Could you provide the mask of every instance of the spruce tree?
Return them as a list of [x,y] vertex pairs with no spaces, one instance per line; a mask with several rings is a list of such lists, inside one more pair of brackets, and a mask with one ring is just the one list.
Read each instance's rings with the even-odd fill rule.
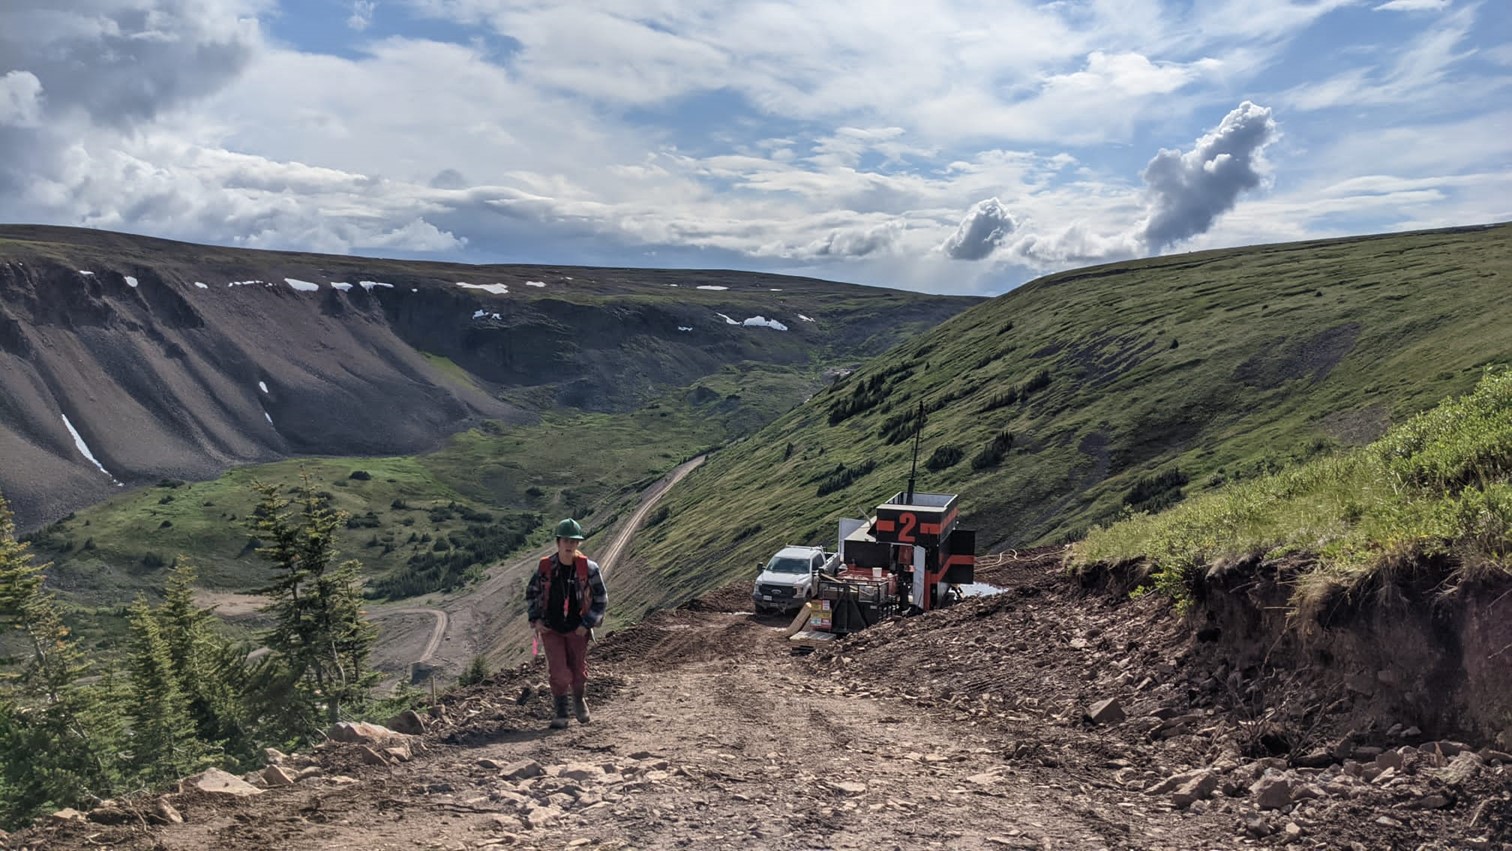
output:
[[80,681],[88,667],[64,622],[55,597],[43,587],[46,566],[34,563],[27,545],[16,540],[13,519],[7,503],[0,496],[0,628],[22,632],[27,656],[19,673],[5,678],[0,687],[0,781],[0,820],[14,825],[47,808],[83,804],[92,796],[110,795],[118,778],[115,727],[98,687],[84,686]]
[[264,641],[280,657],[313,705],[323,708],[327,724],[339,720],[342,706],[363,702],[376,677],[366,664],[377,630],[362,617],[359,561],[336,562],[335,532],[346,520],[346,513],[331,509],[305,474],[297,491],[297,512],[274,484],[254,483],[253,488],[262,496],[251,524],[254,535],[267,543],[257,551],[272,563],[275,579],[261,592],[271,600],[265,609],[276,621]]
[[247,649],[227,639],[214,629],[214,610],[197,606],[193,596],[197,572],[191,562],[181,556],[176,558],[167,578],[164,600],[153,614],[167,649],[175,681],[187,701],[189,713],[195,723],[198,738],[211,747],[219,747],[238,761],[254,757],[256,744],[251,733],[244,698],[249,685]]
[[199,739],[189,705],[176,676],[168,642],[164,640],[156,617],[144,600],[139,597],[130,609],[128,646],[130,683],[127,713],[131,723],[129,748],[135,773],[149,787],[192,773],[205,762],[205,746]]

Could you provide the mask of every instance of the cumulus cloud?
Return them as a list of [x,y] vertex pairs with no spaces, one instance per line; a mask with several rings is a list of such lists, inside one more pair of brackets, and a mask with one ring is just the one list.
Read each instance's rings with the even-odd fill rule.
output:
[[902,222],[890,221],[873,227],[840,229],[830,231],[828,235],[809,244],[804,254],[814,257],[862,257],[890,249],[896,244],[903,230]]
[[168,107],[215,91],[244,68],[260,44],[260,28],[253,14],[267,4],[253,0],[83,0],[61,5],[54,0],[7,0],[0,9],[0,53],[11,67],[25,69],[37,78],[46,94],[45,108],[49,116],[80,109],[96,122],[121,127],[151,117]]
[[1016,228],[1017,224],[1007,209],[998,198],[992,197],[979,202],[972,207],[953,234],[946,239],[940,249],[950,258],[961,260],[981,260],[989,256]]
[[42,84],[35,75],[26,71],[10,71],[0,78],[0,125],[9,125],[19,127],[33,126],[37,123],[41,113]]
[[1276,138],[1278,131],[1270,109],[1246,101],[1226,115],[1217,128],[1201,137],[1190,151],[1162,149],[1148,164],[1142,176],[1148,187],[1149,212],[1138,233],[1140,240],[1152,251],[1207,231],[1219,215],[1233,208],[1241,192],[1260,186],[1264,170],[1263,149]]

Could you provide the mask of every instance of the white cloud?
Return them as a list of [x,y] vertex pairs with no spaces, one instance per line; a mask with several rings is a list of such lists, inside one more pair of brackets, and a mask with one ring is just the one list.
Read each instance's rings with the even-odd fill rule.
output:
[[40,80],[29,71],[10,71],[0,78],[0,125],[9,125],[17,127],[32,127],[38,123],[42,109],[42,86]]
[[1451,5],[1451,0],[1392,0],[1373,7],[1374,11],[1395,11],[1404,12],[1437,11],[1443,10]]
[[[1506,102],[1512,53],[1485,34],[1490,4],[1447,9],[1431,19],[1369,10],[1407,11],[1406,0],[1218,0],[1203,4],[1110,0],[1070,4],[1004,0],[987,10],[968,0],[731,4],[708,0],[406,0],[382,5],[386,31],[455,33],[455,42],[348,34],[322,54],[265,39],[262,19],[305,15],[307,7],[264,0],[73,0],[60,12],[51,0],[11,0],[0,16],[0,217],[137,231],[235,245],[341,252],[423,253],[464,259],[741,266],[921,288],[991,291],[1052,267],[1136,254],[1182,239],[1194,246],[1290,231],[1291,222],[1259,222],[1254,209],[1304,210],[1300,233],[1324,233],[1380,218],[1380,204],[1353,179],[1425,181],[1388,194],[1412,209],[1401,221],[1485,215],[1500,209],[1493,193],[1454,180],[1465,174],[1493,174],[1508,161],[1505,120],[1487,105]],[[1286,141],[1252,145],[1160,154],[1137,180],[1153,152],[1203,135],[1239,92],[1251,92],[1287,123]],[[377,2],[346,2],[355,22],[372,21]],[[1238,201],[1273,173],[1277,195]],[[445,27],[405,27],[415,13],[447,20]],[[1315,216],[1302,192],[1355,187],[1315,199]]]
[[981,260],[987,257],[1013,232],[1017,225],[1010,213],[998,198],[994,197],[977,202],[961,221],[955,232],[946,239],[941,248],[948,257],[960,260]]
[[1442,109],[1455,109],[1461,103],[1489,102],[1505,98],[1512,84],[1508,79],[1492,77],[1470,80],[1456,78],[1456,67],[1476,54],[1464,46],[1474,30],[1479,9],[1472,6],[1442,17],[1407,42],[1382,52],[1380,63],[1347,69],[1327,79],[1307,82],[1284,93],[1281,100],[1289,106],[1306,110],[1316,110],[1340,107],[1389,106],[1398,107],[1415,102],[1435,105]]
[[1216,217],[1234,206],[1240,193],[1260,186],[1265,168],[1262,150],[1276,138],[1278,131],[1270,109],[1246,101],[1225,116],[1217,128],[1199,139],[1190,152],[1162,149],[1142,173],[1150,194],[1150,212],[1138,231],[1141,240],[1155,251],[1208,230]]
[[351,4],[351,13],[347,20],[347,25],[350,29],[361,32],[369,28],[372,24],[377,4],[374,0],[354,0]]

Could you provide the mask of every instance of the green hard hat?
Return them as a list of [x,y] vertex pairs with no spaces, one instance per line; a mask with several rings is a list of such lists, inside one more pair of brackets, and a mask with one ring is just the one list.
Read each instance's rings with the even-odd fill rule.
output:
[[576,520],[569,518],[561,520],[556,526],[555,531],[555,537],[577,540],[584,540],[584,536],[582,528]]

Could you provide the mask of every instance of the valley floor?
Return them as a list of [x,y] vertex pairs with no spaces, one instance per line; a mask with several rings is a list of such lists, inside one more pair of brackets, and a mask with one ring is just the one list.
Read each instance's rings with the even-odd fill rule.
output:
[[[1384,748],[1395,768],[1384,772],[1368,749],[1309,769],[1251,757],[1242,746],[1246,723],[1195,686],[1211,676],[1189,653],[1191,639],[1162,601],[1117,599],[1086,593],[1056,570],[1056,552],[1003,557],[983,576],[1006,590],[932,615],[889,623],[807,656],[795,655],[781,623],[742,612],[748,589],[734,586],[609,637],[593,649],[595,722],[550,732],[540,663],[499,673],[487,683],[447,695],[409,761],[364,765],[360,744],[329,744],[289,762],[312,776],[241,800],[197,792],[166,796],[186,822],[169,826],[59,823],[11,837],[9,847],[183,849],[765,848],[780,849],[1176,849],[1289,846],[1299,848],[1512,848],[1512,808],[1505,755],[1490,750],[1449,760],[1435,747]],[[1098,726],[1083,716],[1093,698],[1115,698],[1128,720]],[[1268,779],[1291,790],[1279,807],[1264,809],[1254,783]],[[1186,799],[1160,782],[1191,772]]]

